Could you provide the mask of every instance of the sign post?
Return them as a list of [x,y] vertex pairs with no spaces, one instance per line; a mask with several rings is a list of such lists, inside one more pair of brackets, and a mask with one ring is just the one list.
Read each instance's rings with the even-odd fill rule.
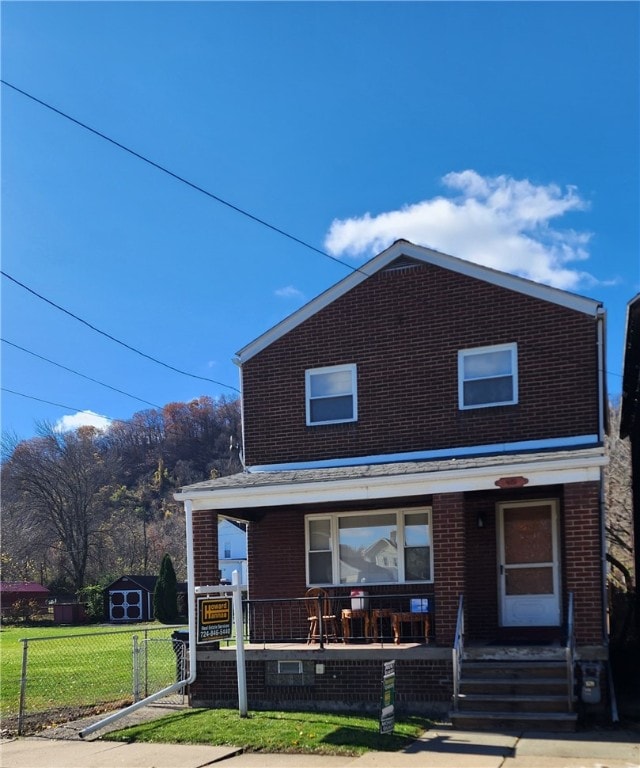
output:
[[[247,717],[248,710],[247,701],[246,678],[242,608],[242,591],[238,571],[234,571],[232,575],[232,586],[203,586],[195,587],[196,595],[207,595],[197,598],[197,614],[196,643],[204,643],[232,636],[232,616],[235,621],[236,639],[236,657],[238,688],[239,712],[241,717]],[[232,592],[232,598],[222,595]]]
[[395,724],[395,713],[394,709],[395,695],[395,660],[391,660],[383,663],[382,696],[380,718],[380,733],[383,734],[393,733]]

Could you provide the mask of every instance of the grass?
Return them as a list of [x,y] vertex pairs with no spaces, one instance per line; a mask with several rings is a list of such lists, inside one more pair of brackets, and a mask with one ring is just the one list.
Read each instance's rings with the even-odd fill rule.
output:
[[[22,639],[28,639],[28,657],[26,699],[26,710],[32,712],[117,701],[132,696],[132,634],[137,634],[141,640],[146,630],[162,627],[162,625],[149,623],[118,628],[111,625],[53,626],[35,627],[31,626],[3,627],[0,633],[0,713],[3,717],[18,714],[23,647]],[[175,680],[175,657],[168,643],[158,671],[160,677]],[[168,637],[172,630],[166,627],[162,635]],[[155,672],[153,659],[150,672]],[[148,635],[158,637],[159,632]]]
[[[131,635],[135,633],[142,639],[145,630],[162,627],[156,623],[115,628],[110,625],[4,627],[0,631],[0,713],[3,718],[15,716],[18,710],[23,644],[21,640],[28,637],[27,712],[44,712],[113,700],[114,689],[127,696],[131,693]],[[365,715],[257,711],[242,719],[234,709],[190,709],[106,735],[110,740],[225,745],[240,747],[247,751],[340,755],[359,755],[369,750],[396,751],[403,749],[430,725],[430,721],[419,717],[398,718],[394,734],[380,735],[378,717]],[[169,669],[160,671],[175,679],[175,657],[171,648],[163,663]],[[165,627],[167,638],[173,629]]]
[[252,752],[287,753],[357,756],[370,750],[383,751],[398,751],[405,748],[432,724],[424,717],[397,718],[393,734],[379,734],[379,721],[376,716],[310,712],[257,711],[249,713],[248,718],[241,718],[237,710],[227,709],[192,709],[107,734],[102,738],[115,741],[233,746]]

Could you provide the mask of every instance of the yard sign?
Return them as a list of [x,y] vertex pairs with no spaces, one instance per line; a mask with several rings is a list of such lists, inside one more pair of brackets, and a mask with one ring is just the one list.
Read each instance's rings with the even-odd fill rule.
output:
[[393,733],[395,722],[394,704],[395,698],[395,660],[384,662],[383,669],[382,692],[382,697],[380,719],[380,733]]
[[206,643],[231,637],[232,633],[232,599],[225,597],[199,597],[197,600],[198,604],[197,617],[197,643]]

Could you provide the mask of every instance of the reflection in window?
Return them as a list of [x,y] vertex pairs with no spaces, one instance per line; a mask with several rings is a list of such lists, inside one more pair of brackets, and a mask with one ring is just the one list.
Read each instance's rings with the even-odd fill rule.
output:
[[404,536],[405,562],[405,581],[422,581],[430,579],[430,552],[429,543],[428,512],[409,514],[405,516]]
[[430,540],[430,510],[423,509],[410,511],[397,510],[380,512],[313,515],[307,516],[307,571],[309,584],[384,584],[432,581],[432,552]]
[[397,556],[397,531],[395,514],[376,515],[361,515],[339,518],[340,583],[365,583],[398,582]]

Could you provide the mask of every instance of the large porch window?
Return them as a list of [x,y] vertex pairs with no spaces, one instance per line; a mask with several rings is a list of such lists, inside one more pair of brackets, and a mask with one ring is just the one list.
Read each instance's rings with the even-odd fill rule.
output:
[[306,516],[307,581],[308,585],[351,585],[432,582],[431,511],[429,507],[411,510],[387,510],[379,512],[358,512],[311,515]]

